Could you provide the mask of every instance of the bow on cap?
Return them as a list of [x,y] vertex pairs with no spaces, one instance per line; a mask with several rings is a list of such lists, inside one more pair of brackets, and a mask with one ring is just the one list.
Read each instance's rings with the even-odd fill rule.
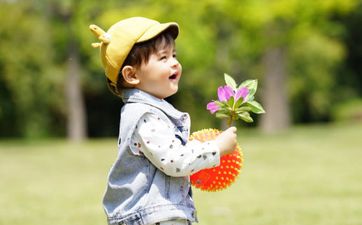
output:
[[95,48],[99,47],[103,44],[109,44],[111,40],[111,35],[108,33],[107,33],[102,29],[96,25],[93,24],[89,26],[89,28],[92,32],[101,42],[96,43],[92,43],[92,46]]

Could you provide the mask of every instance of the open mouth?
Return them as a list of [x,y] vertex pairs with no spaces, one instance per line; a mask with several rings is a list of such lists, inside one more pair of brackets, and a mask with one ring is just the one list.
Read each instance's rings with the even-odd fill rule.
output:
[[171,80],[175,80],[177,78],[177,74],[176,73],[172,75],[168,78]]

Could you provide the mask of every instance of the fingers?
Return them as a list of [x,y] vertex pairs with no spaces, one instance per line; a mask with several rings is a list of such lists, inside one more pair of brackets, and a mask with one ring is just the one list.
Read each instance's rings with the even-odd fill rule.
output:
[[234,146],[234,148],[237,142],[237,128],[235,127],[231,127],[230,126],[229,131],[231,131],[231,135],[232,133],[231,138],[232,138],[232,142]]
[[237,128],[233,126],[227,129],[228,130],[232,132],[235,133],[237,132]]
[[234,127],[230,127],[230,128],[232,131],[232,132],[236,133],[237,132],[237,128],[233,126]]

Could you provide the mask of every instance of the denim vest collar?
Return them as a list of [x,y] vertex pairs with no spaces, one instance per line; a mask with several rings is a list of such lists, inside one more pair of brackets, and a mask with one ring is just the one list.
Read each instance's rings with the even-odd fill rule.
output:
[[155,97],[141,90],[137,89],[127,89],[123,91],[122,99],[124,103],[142,103],[150,105],[155,107],[163,111],[169,116],[173,119],[177,120],[181,120],[185,117],[187,113],[180,112],[165,100]]

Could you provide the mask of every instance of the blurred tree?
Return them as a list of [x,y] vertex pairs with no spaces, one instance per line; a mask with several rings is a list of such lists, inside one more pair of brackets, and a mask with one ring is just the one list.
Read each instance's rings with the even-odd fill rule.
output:
[[[358,44],[359,25],[361,4],[355,13],[345,17],[356,4],[357,0],[307,0],[303,1],[291,0],[253,0],[201,1],[175,0],[166,2],[161,0],[111,0],[100,3],[88,0],[73,1],[69,0],[0,0],[0,136],[23,136],[27,137],[66,134],[74,140],[79,140],[87,136],[87,131],[92,136],[103,136],[116,135],[119,116],[120,99],[112,96],[107,89],[97,49],[92,49],[89,44],[96,40],[87,28],[90,23],[96,23],[106,30],[116,21],[131,16],[145,16],[161,21],[177,21],[180,25],[181,31],[177,41],[177,55],[183,66],[183,77],[181,81],[179,94],[168,99],[181,110],[190,112],[194,122],[193,129],[220,126],[220,121],[209,115],[205,107],[207,102],[216,97],[216,88],[223,83],[223,72],[229,73],[234,76],[238,82],[251,78],[260,80],[260,87],[257,98],[262,98],[267,111],[266,115],[259,121],[264,130],[271,131],[288,127],[291,122],[308,122],[328,120],[333,99],[341,94],[334,91],[343,84],[348,87],[345,96],[358,95],[360,81],[358,72],[339,67],[345,55],[345,48],[341,38],[344,33],[343,22],[351,32],[344,36],[354,54],[349,55],[348,67],[358,68]],[[337,68],[341,69],[340,73],[347,77],[335,79]]]
[[338,74],[338,81],[340,85],[339,90],[341,94],[337,96],[336,100],[345,100],[350,98],[354,98],[362,95],[362,66],[361,62],[362,58],[362,29],[360,29],[362,22],[362,1],[359,1],[358,4],[353,11],[346,16],[337,16],[336,19],[338,22],[342,22],[345,26],[346,31],[343,36],[343,40],[347,47],[347,52],[346,59],[343,64]]
[[77,1],[67,0],[60,1],[54,0],[45,0],[41,1],[36,1],[39,9],[45,13],[48,22],[52,28],[52,43],[53,47],[57,52],[57,56],[54,63],[58,68],[62,68],[65,72],[64,77],[65,108],[67,121],[66,125],[67,137],[73,141],[80,141],[84,139],[88,136],[87,119],[87,113],[83,87],[88,79],[89,74],[85,75],[86,71],[91,71],[90,65],[83,63],[89,56],[91,51],[93,50],[90,46],[91,35],[88,29],[90,22],[102,13],[108,8],[109,9],[117,3],[122,1],[110,1],[100,4],[96,2],[88,0],[81,0]]
[[60,61],[56,63],[62,67],[64,62],[66,69],[66,75],[64,84],[65,88],[66,109],[67,121],[67,135],[70,140],[77,141],[81,141],[87,136],[86,115],[84,99],[81,87],[81,76],[82,70],[80,66],[80,56],[79,37],[77,33],[77,25],[76,20],[80,15],[79,10],[81,6],[85,1],[58,1],[48,0],[44,6],[49,23],[56,26],[53,30],[53,40],[55,40],[54,44],[61,42],[61,47],[54,46],[57,50]]
[[[330,98],[333,92],[334,84],[333,74],[337,64],[341,62],[344,55],[343,46],[340,39],[341,25],[331,19],[334,14],[343,14],[352,10],[356,3],[356,0],[343,1],[339,0],[299,1],[280,0],[276,1],[252,0],[243,1],[225,1],[222,5],[216,4],[215,8],[223,15],[216,17],[215,23],[232,24],[233,28],[228,43],[232,43],[234,39],[231,35],[238,35],[238,30],[243,30],[238,37],[243,40],[239,44],[252,47],[239,47],[233,48],[241,53],[229,54],[238,56],[232,61],[242,61],[248,58],[255,59],[251,66],[247,69],[249,74],[262,73],[261,82],[262,87],[261,91],[263,102],[267,112],[261,119],[261,128],[267,132],[271,132],[289,127],[290,109],[289,100],[292,104],[293,113],[297,115],[309,115],[309,120],[325,118],[330,108]],[[260,60],[261,64],[256,61]]]
[[[121,18],[138,15],[154,18],[161,21],[173,20],[179,22],[181,29],[181,34],[177,41],[179,58],[183,65],[185,78],[181,80],[180,94],[169,99],[184,110],[189,112],[198,119],[194,128],[198,129],[210,125],[210,121],[218,122],[208,115],[204,107],[196,107],[205,104],[216,94],[216,87],[222,83],[222,74],[227,72],[235,76],[239,81],[249,78],[259,78],[261,82],[261,94],[268,113],[261,119],[261,127],[268,132],[286,128],[290,125],[292,114],[295,122],[304,122],[323,119],[328,116],[330,105],[330,98],[333,92],[334,83],[333,76],[336,66],[343,58],[343,46],[339,39],[341,26],[330,18],[337,13],[343,14],[354,7],[355,0],[343,1],[336,0],[320,1],[249,1],[200,1],[192,5],[193,10],[190,10],[190,2],[185,0],[175,1],[170,1],[166,4],[162,1],[148,1],[144,0],[125,4],[121,7],[106,11],[97,19],[108,26]],[[145,11],[144,8],[153,8]]]
[[45,136],[49,132],[57,132],[57,129],[52,130],[51,125],[53,119],[51,115],[52,110],[55,104],[54,101],[56,94],[52,91],[57,82],[56,74],[53,74],[52,59],[54,55],[49,44],[49,28],[44,18],[38,15],[30,1],[0,1],[0,92],[0,136],[7,136],[34,137]]

